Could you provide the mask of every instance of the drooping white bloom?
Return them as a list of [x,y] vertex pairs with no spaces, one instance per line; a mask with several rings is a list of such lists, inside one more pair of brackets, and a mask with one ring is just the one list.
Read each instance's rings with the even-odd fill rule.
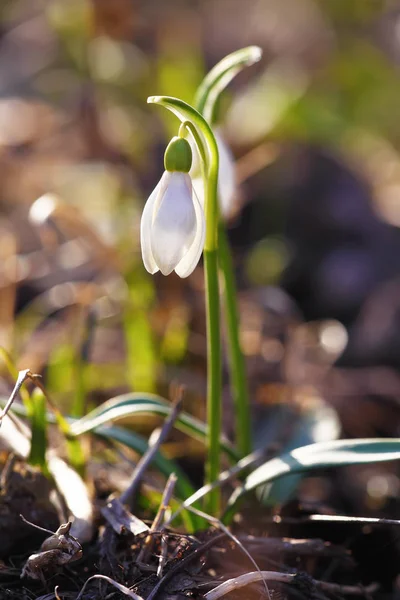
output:
[[[232,154],[229,148],[220,134],[217,129],[214,133],[219,152],[218,198],[220,210],[223,217],[227,217],[231,212],[235,194],[236,183],[234,159]],[[193,147],[193,161],[191,171],[193,186],[203,206],[204,206],[204,183],[200,169],[200,163],[197,150]]]
[[158,184],[148,199],[143,212],[141,222],[141,245],[143,261],[147,271],[153,274],[160,270],[165,275],[169,275],[174,269],[181,278],[189,276],[195,268],[203,251],[205,235],[205,220],[204,213],[193,188],[191,178],[187,173],[176,171],[165,171]]

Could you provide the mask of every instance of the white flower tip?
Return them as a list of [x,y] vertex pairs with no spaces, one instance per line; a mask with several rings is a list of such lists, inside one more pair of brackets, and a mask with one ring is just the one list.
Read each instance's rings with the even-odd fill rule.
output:
[[152,275],[153,275],[159,271],[160,270],[157,266],[153,266],[148,263],[147,265],[145,261],[144,260],[144,265],[147,271]]
[[143,261],[147,271],[152,274],[160,270],[162,274],[169,275],[174,269],[180,277],[187,277],[193,271],[199,260],[204,245],[205,227],[205,221],[203,211],[194,193],[189,175],[185,173],[175,172],[171,173],[166,171],[145,205],[141,222],[141,244]]
[[32,205],[29,211],[29,220],[36,225],[41,225],[45,223],[57,207],[59,201],[56,195],[49,193],[47,193],[38,198]]

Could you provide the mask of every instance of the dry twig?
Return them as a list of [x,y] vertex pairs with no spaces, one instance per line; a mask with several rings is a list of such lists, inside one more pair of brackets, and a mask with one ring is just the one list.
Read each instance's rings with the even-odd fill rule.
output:
[[161,549],[157,571],[157,576],[160,580],[161,579],[163,574],[163,570],[167,560],[168,548],[167,539],[165,535],[161,535]]
[[158,596],[162,589],[179,571],[184,569],[190,562],[199,557],[210,548],[227,535],[223,533],[212,538],[206,542],[200,545],[181,559],[172,567],[168,571],[153,589],[147,599],[148,600],[154,600]]
[[88,583],[95,579],[99,579],[104,580],[118,589],[122,593],[128,596],[134,600],[143,600],[143,598],[133,592],[133,591],[109,577],[104,575],[98,574],[91,577],[87,579],[80,592],[76,598],[76,600],[80,600],[82,597],[86,587]]
[[175,474],[171,474],[166,484],[158,511],[151,526],[149,534],[146,538],[137,558],[139,564],[146,561],[146,558],[151,549],[154,539],[153,534],[160,529],[164,520],[165,513],[168,507],[176,484],[177,478]]
[[174,385],[171,392],[173,402],[171,412],[168,418],[165,422],[156,439],[152,441],[152,443],[139,461],[133,473],[131,483],[121,496],[121,502],[132,508],[133,503],[139,486],[146,470],[153,460],[161,445],[165,440],[169,434],[178,415],[182,408],[183,398],[183,388],[180,386]]
[[274,554],[295,554],[298,556],[323,556],[336,558],[339,557],[350,558],[349,552],[345,548],[330,543],[318,538],[306,539],[267,537],[258,537],[250,535],[239,535],[238,538],[244,544],[258,547],[263,553]]
[[32,378],[32,374],[29,368],[18,372],[17,380],[4,409],[0,413],[0,426],[3,419],[7,414],[18,394],[23,384],[27,379]]
[[149,527],[140,519],[133,515],[128,511],[127,511],[118,498],[113,498],[107,502],[106,506],[101,509],[101,513],[117,534],[120,535],[125,530],[136,536],[149,531]]
[[[247,557],[257,570],[257,572],[261,574],[261,571],[256,562],[249,552],[235,535],[231,533],[227,527],[218,519],[193,507],[187,507],[190,511],[207,520],[212,524],[222,530],[242,551]],[[271,600],[268,587],[266,581],[264,581],[264,585],[266,593],[268,600]]]
[[261,449],[252,453],[240,460],[232,468],[221,473],[216,481],[205,485],[200,488],[182,503],[181,505],[173,514],[165,524],[167,526],[183,511],[215,489],[221,486],[234,478],[242,471],[248,467],[258,462],[261,458],[265,458],[265,450]]
[[[225,595],[248,585],[262,581],[277,582],[295,585],[298,574],[292,574],[269,571],[262,571],[260,572],[250,572],[224,582],[205,594],[205,600],[217,600]],[[360,586],[343,585],[315,580],[310,577],[309,580],[310,584],[319,589],[331,593],[335,593],[347,595],[360,595],[373,593],[379,588],[379,584],[373,583],[366,587]]]

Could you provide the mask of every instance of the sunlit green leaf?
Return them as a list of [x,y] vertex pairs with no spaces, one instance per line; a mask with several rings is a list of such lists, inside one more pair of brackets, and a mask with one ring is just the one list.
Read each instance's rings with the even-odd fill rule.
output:
[[[170,403],[157,395],[149,394],[126,394],[114,398],[104,403],[84,417],[71,425],[71,430],[74,435],[79,435],[91,431],[100,426],[119,419],[141,414],[157,415],[167,417],[170,413],[171,407]],[[202,442],[206,440],[207,427],[204,423],[184,412],[181,412],[178,417],[175,424],[176,428],[193,438]],[[221,449],[235,462],[238,458],[237,453],[231,444],[225,439],[221,437]]]
[[297,473],[305,473],[311,470],[357,464],[390,461],[400,459],[400,438],[372,439],[361,439],[339,440],[323,443],[319,443],[301,447],[265,463],[253,471],[246,479],[242,487],[238,488],[230,498],[228,505],[232,507],[241,496],[255,489],[260,485],[274,481],[281,477]]
[[43,471],[47,471],[46,462],[47,436],[46,401],[46,399],[43,393],[39,388],[35,388],[31,397],[31,412],[30,417],[32,438],[31,436],[31,447],[30,454],[28,458],[28,463],[40,467]]
[[257,46],[250,46],[234,52],[223,58],[206,76],[197,91],[194,105],[201,114],[203,114],[207,121],[212,123],[214,119],[214,112],[216,103],[220,94],[232,80],[242,69],[259,61],[262,55],[262,50]]

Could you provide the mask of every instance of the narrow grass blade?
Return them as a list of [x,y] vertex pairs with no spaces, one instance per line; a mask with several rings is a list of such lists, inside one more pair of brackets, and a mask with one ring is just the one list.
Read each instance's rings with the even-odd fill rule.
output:
[[46,474],[47,470],[46,458],[47,442],[47,430],[46,407],[46,399],[40,388],[35,388],[32,394],[31,399],[32,404],[30,417],[32,437],[31,440],[31,448],[27,463],[40,467]]

